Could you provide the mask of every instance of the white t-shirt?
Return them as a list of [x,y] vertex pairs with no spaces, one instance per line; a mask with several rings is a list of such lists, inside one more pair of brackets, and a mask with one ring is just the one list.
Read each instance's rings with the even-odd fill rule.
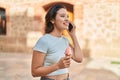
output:
[[[35,52],[36,51],[39,51],[45,53],[46,55],[45,60],[43,66],[49,66],[54,64],[58,62],[61,58],[65,56],[65,54],[64,54],[66,49],[69,45],[69,41],[66,37],[62,36],[60,37],[56,37],[50,34],[46,34],[39,39],[34,47]],[[61,74],[68,73],[68,69],[66,68],[62,69],[60,69],[53,72],[47,75],[57,75]]]

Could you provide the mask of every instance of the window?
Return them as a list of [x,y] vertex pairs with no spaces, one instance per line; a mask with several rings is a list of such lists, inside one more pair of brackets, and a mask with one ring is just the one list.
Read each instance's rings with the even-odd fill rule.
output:
[[0,8],[0,35],[6,35],[6,20],[5,9],[4,8]]

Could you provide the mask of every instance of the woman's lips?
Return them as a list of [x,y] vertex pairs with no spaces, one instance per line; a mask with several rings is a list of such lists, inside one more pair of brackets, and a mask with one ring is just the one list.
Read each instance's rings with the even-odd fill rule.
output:
[[62,24],[65,24],[63,25],[69,26],[69,23],[67,22]]

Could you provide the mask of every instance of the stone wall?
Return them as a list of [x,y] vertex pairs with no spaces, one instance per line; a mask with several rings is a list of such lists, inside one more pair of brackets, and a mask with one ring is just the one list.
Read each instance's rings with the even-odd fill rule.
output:
[[84,7],[83,24],[84,24],[82,29],[83,33],[82,35],[86,35],[84,36],[83,37],[89,40],[90,44],[89,46],[91,51],[91,56],[94,57],[101,57],[99,56],[103,57],[107,56],[108,57],[118,57],[119,59],[120,55],[119,53],[120,51],[120,36],[118,32],[119,32],[120,28],[119,25],[120,27],[120,18],[119,20],[120,14],[120,3],[113,1],[115,2],[106,2],[96,3],[92,4],[94,3],[84,5]]
[[60,2],[66,3],[72,5],[73,5],[74,23],[76,24],[77,28],[77,36],[82,49],[83,49],[84,55],[87,57],[115,57],[119,58],[120,56],[119,51],[120,53],[120,37],[119,33],[120,29],[120,18],[119,20],[120,14],[120,1],[116,0],[75,0],[77,1],[72,0],[68,1],[66,0],[60,1],[62,0],[51,0],[53,1],[48,0],[44,1],[45,0],[22,0],[24,1],[18,0],[11,0],[11,2],[8,0],[8,2],[7,3],[2,0],[1,0],[0,5],[0,7],[2,7],[6,9],[7,21],[7,35],[5,36],[0,36],[0,51],[3,52],[27,52],[31,53],[32,52],[32,48],[40,36],[42,36],[43,31],[44,27],[44,17],[46,13],[43,6],[47,5],[48,4]]

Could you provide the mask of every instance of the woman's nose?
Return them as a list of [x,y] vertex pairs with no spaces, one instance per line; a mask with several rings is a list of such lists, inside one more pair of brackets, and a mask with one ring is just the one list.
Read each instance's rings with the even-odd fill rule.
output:
[[69,18],[67,17],[66,16],[65,21],[69,21]]

